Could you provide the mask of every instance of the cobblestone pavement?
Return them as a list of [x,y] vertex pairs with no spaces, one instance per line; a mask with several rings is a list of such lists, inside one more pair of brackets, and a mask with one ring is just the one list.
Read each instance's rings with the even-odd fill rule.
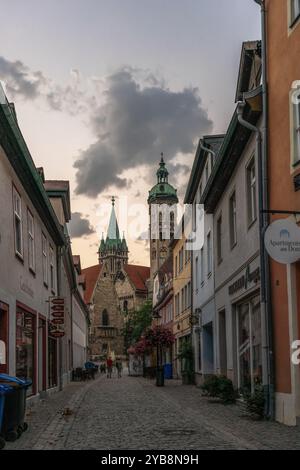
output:
[[185,450],[220,449],[300,449],[300,428],[289,428],[279,424],[251,420],[245,416],[239,407],[235,405],[226,406],[210,402],[201,396],[198,388],[189,386],[183,386],[177,381],[167,381],[165,388],[156,388],[153,381],[125,376],[121,379],[101,377],[87,383],[72,383],[62,392],[54,394],[49,398],[41,401],[29,409],[27,419],[30,428],[16,443],[7,443],[6,449],[83,449],[112,450],[119,449],[172,450],[181,449]]

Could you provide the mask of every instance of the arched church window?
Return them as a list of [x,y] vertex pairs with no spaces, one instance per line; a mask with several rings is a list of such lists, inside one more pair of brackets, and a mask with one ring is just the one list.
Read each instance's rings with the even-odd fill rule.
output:
[[102,326],[109,326],[109,316],[107,310],[105,309],[102,314]]
[[128,301],[126,300],[124,300],[123,305],[123,311],[126,312],[128,311]]

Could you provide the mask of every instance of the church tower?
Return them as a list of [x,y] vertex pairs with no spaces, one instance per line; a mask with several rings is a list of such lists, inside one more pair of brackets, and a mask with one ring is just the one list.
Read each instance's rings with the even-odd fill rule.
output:
[[105,241],[103,235],[98,252],[99,265],[100,263],[103,267],[103,273],[104,277],[109,276],[114,280],[118,274],[124,266],[128,264],[128,253],[129,253],[126,241],[124,235],[122,239],[120,237],[119,229],[115,211],[115,199],[113,196],[112,201],[112,208],[106,240]]
[[177,218],[177,212],[176,208],[178,203],[177,191],[168,181],[169,174],[164,161],[163,154],[161,154],[161,159],[157,175],[157,183],[149,192],[148,203],[149,207],[150,221],[150,280],[152,285],[154,275],[170,254],[170,241],[174,236],[175,226]]

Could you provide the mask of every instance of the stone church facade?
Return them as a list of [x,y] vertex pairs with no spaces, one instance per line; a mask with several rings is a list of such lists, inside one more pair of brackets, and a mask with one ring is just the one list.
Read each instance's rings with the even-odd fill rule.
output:
[[141,307],[148,297],[147,283],[150,276],[150,271],[148,267],[128,264],[128,248],[124,236],[121,240],[115,210],[115,201],[113,197],[112,204],[112,210],[106,239],[102,238],[98,254],[99,264],[83,270],[86,283],[86,295],[85,300],[90,309],[91,323],[89,339],[89,355],[91,360],[99,361],[109,356],[116,357],[123,357],[126,353],[125,349],[123,331],[126,314]]

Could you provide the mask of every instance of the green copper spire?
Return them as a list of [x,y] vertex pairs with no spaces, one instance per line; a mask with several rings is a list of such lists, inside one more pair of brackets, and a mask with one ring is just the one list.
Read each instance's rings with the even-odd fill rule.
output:
[[120,240],[120,236],[118,224],[115,211],[115,199],[113,196],[112,201],[112,210],[110,218],[109,226],[107,236],[107,240],[108,242],[108,238],[111,242],[113,240],[119,242]]
[[157,172],[157,174],[158,184],[163,183],[168,183],[168,179],[169,173],[165,165],[164,159],[163,157],[163,153],[161,153],[161,158],[160,167]]
[[166,167],[163,154],[162,152],[159,168],[157,172],[157,184],[153,187],[149,193],[148,203],[151,204],[155,202],[159,202],[178,203],[177,190],[173,186],[169,184],[168,179],[169,173]]

